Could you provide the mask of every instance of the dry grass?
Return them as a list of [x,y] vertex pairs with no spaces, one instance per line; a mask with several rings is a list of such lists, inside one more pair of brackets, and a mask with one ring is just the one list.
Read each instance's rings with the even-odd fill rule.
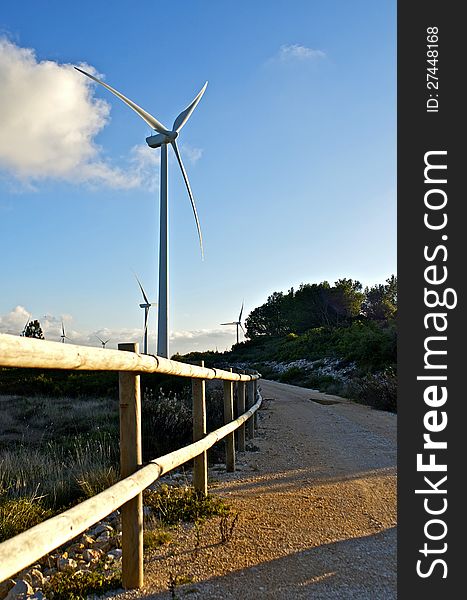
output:
[[50,516],[53,511],[73,504],[80,499],[94,495],[118,480],[118,406],[116,400],[105,398],[57,398],[13,396],[1,396],[0,401],[0,529],[3,539],[15,534]]
[[[0,529],[17,532],[31,526],[25,511],[26,506],[36,515],[67,508],[84,498],[92,496],[115,483],[119,477],[119,433],[118,402],[116,398],[55,397],[16,395],[0,395],[0,506],[7,507],[0,514]],[[182,389],[178,394],[146,391],[143,401],[143,442],[146,458],[154,458],[191,442],[192,432],[191,398],[188,390]],[[216,423],[222,419],[222,400],[215,389],[208,401],[210,418]],[[176,499],[186,507],[192,502],[192,508],[196,506],[195,498]],[[18,507],[18,519],[10,523],[16,502]],[[174,505],[176,498],[173,494],[169,505]]]
[[106,439],[85,441],[75,438],[71,443],[71,447],[66,449],[50,442],[35,448],[27,445],[20,445],[11,450],[0,450],[0,495],[13,498],[41,496],[43,505],[56,508],[66,506],[80,498],[91,496],[118,481],[118,472],[115,463],[115,449]]
[[118,404],[116,399],[102,398],[52,398],[40,396],[33,397],[17,396],[0,396],[0,447],[11,447],[12,443],[21,443],[29,445],[40,445],[48,441],[60,442],[65,445],[69,439],[79,435],[103,432],[113,435],[118,435]]
[[41,503],[40,498],[30,497],[32,498],[7,499],[0,503],[0,542],[14,536],[52,516],[52,511],[44,508]]

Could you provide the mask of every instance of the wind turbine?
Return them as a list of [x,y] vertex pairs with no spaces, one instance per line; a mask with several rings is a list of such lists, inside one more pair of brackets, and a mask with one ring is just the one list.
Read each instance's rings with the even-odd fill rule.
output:
[[168,358],[169,354],[168,323],[168,192],[168,169],[167,150],[168,144],[171,144],[180,167],[190,200],[196,224],[202,256],[204,257],[202,237],[196,206],[187,175],[182,160],[176,140],[182,128],[186,123],[206,90],[207,81],[192,102],[178,115],[174,122],[171,130],[167,129],[161,122],[115,89],[79,68],[74,68],[104,87],[120,99],[138,114],[157,134],[146,138],[147,144],[152,148],[161,148],[160,180],[160,235],[159,258],[159,287],[157,355]]
[[67,337],[65,331],[63,320],[61,321],[62,329],[62,333],[60,337],[62,343],[65,343],[65,339],[69,339],[67,340],[71,339]]
[[151,306],[155,306],[155,303],[150,303],[139,279],[135,273],[135,276],[141,290],[144,301],[145,302],[138,305],[145,310],[144,319],[144,351],[143,349],[144,354],[147,354],[148,346],[148,321],[149,311]]
[[28,315],[28,318],[26,323],[20,336],[25,337],[26,332],[27,328],[28,325],[30,321],[31,315]]
[[236,325],[236,342],[238,345],[239,341],[239,327],[240,327],[245,335],[246,335],[246,333],[241,323],[241,319],[243,310],[244,303],[242,301],[242,305],[240,313],[237,321],[225,323],[220,324],[223,325]]
[[105,341],[100,338],[100,337],[96,335],[95,337],[100,340],[103,349],[105,349],[106,344],[111,340],[109,339],[105,340]]

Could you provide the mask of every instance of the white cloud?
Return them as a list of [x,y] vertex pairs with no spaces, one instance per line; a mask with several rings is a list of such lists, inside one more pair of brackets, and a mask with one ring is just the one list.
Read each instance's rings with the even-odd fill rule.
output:
[[297,44],[292,44],[290,45],[282,45],[280,48],[278,53],[275,58],[283,63],[294,61],[310,61],[325,58],[326,54],[321,50],[313,49]]
[[181,149],[182,159],[186,157],[188,161],[192,164],[194,164],[202,157],[203,151],[202,149],[197,147],[193,147],[188,144],[182,144]]
[[[96,335],[104,340],[111,339],[106,348],[116,348],[118,343],[125,342],[139,342],[142,349],[143,328],[104,328],[96,330],[81,330],[74,325],[74,318],[70,315],[44,315],[40,317],[33,315],[23,306],[17,306],[10,312],[0,317],[0,333],[6,333],[14,335],[20,335],[28,319],[38,319],[46,340],[53,341],[60,341],[62,320],[63,321],[66,335],[69,339],[69,343],[88,346],[101,347]],[[191,351],[216,350],[220,352],[230,348],[236,338],[235,327],[230,328],[214,329],[183,330],[171,332],[170,337],[170,352],[184,354]],[[156,335],[153,330],[148,336],[149,352],[156,353]]]
[[11,311],[5,315],[0,315],[0,332],[9,334],[18,335],[22,332],[30,316],[28,312],[25,308],[21,306],[17,306]]
[[143,185],[150,191],[154,191],[159,180],[160,152],[151,148],[146,145],[136,145],[131,149],[130,158],[131,171],[138,182],[138,185]]
[[209,329],[187,330],[177,331],[171,332],[170,338],[171,348],[171,353],[179,352],[181,354],[187,353],[192,351],[217,350],[220,352],[230,348],[236,341],[236,331],[233,326],[231,330],[227,328],[219,329]]
[[[4,37],[0,37],[0,168],[22,182],[26,186],[45,178],[53,178],[78,183],[109,186],[115,188],[132,188],[154,182],[154,171],[149,168],[157,162],[154,152],[144,146],[136,146],[130,153],[129,168],[124,170],[102,157],[101,150],[94,139],[109,121],[110,104],[93,96],[93,85],[90,80],[76,72],[70,64],[61,64],[51,61],[38,61],[33,50],[19,47]],[[82,66],[92,73],[96,73],[95,69],[87,64]]]

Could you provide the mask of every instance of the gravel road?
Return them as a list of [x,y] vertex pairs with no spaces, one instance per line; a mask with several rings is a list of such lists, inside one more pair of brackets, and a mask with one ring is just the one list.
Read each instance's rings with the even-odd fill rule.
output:
[[[231,540],[225,544],[220,543],[219,520],[212,519],[198,532],[191,526],[179,526],[173,543],[148,555],[145,567],[145,588],[139,591],[116,594],[121,599],[151,598],[164,599],[176,598],[232,600],[283,599],[338,599],[383,600],[396,598],[396,417],[392,414],[374,410],[337,397],[294,386],[262,380],[261,391],[264,401],[259,420],[259,427],[252,451],[237,455],[239,469],[232,475],[219,468],[209,474],[216,479],[211,491],[224,497],[239,515]],[[190,581],[175,587],[175,597],[166,589],[170,575]]]

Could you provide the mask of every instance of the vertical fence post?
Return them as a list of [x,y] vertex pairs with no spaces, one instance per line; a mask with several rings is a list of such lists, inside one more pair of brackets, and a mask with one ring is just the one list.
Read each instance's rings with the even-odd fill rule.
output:
[[[233,407],[233,381],[223,381],[224,395],[224,424],[227,424],[233,421],[234,416]],[[235,472],[235,442],[234,431],[226,436],[225,440],[226,464],[226,468],[227,472]],[[230,368],[230,372],[232,372],[232,368]]]
[[[140,376],[132,372],[119,372],[119,400],[120,422],[120,463],[121,477],[124,478],[134,473],[142,464]],[[142,493],[123,505],[121,509],[122,527],[122,584],[125,589],[141,588],[143,584],[143,520]],[[124,351],[138,352],[138,343],[118,344],[118,349]]]
[[[246,383],[239,380],[237,389],[238,411],[239,416],[245,412],[245,389]],[[245,452],[245,424],[242,424],[238,429],[238,448],[239,452]],[[245,372],[241,369],[240,373],[242,374]]]
[[[192,378],[192,395],[193,417],[193,441],[195,442],[205,437],[207,431],[206,426],[206,411],[205,388],[205,380]],[[194,458],[193,483],[195,490],[207,496],[207,450],[201,454]],[[204,361],[200,361],[200,366],[204,367]]]
[[[258,380],[254,380],[254,388],[253,403],[256,403],[257,399],[257,394]],[[257,430],[258,428],[258,411],[256,411],[253,418],[254,420],[254,429]]]
[[[254,402],[253,396],[254,392],[254,382],[250,380],[247,384],[247,409],[249,409],[253,406]],[[254,417],[250,417],[247,422],[246,427],[247,435],[249,439],[254,439]]]

